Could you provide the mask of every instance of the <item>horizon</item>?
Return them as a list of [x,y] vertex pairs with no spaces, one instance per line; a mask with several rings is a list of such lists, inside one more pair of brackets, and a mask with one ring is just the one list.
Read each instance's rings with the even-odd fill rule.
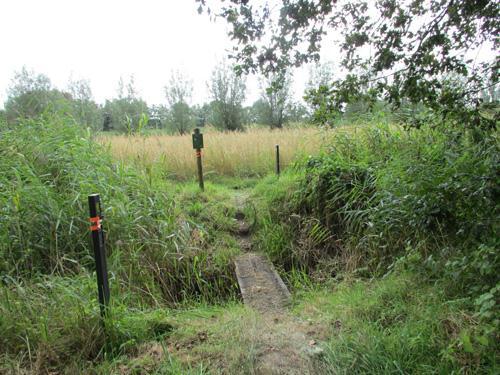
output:
[[[49,4],[31,0],[19,0],[2,3],[3,13],[10,15],[0,25],[0,35],[4,36],[3,49],[10,52],[4,56],[0,70],[0,108],[4,108],[8,90],[15,72],[24,68],[48,76],[53,87],[63,91],[70,80],[89,80],[95,102],[100,104],[117,96],[118,81],[122,77],[125,81],[133,74],[139,96],[150,105],[166,104],[164,87],[168,82],[172,71],[179,70],[192,80],[194,85],[192,104],[200,104],[210,101],[207,85],[214,67],[227,57],[232,42],[228,36],[228,26],[222,18],[213,21],[205,14],[198,14],[195,1],[170,1],[150,0],[147,5],[131,0],[121,1],[113,0],[103,3],[93,0],[68,3],[62,0],[53,0]],[[307,65],[293,71],[293,94],[295,100],[302,101],[305,85],[309,77]],[[249,75],[246,81],[247,90],[244,105],[250,105],[261,96],[257,77]],[[333,51],[326,48],[323,54],[328,61],[334,57]],[[23,27],[18,27],[21,20]]]

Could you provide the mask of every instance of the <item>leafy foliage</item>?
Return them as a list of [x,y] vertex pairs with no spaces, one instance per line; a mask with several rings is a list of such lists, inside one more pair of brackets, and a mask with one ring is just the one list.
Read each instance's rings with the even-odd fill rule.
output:
[[[284,70],[291,66],[319,60],[322,38],[328,32],[337,32],[342,36],[339,48],[343,54],[342,65],[347,71],[345,76],[334,81],[331,86],[322,88],[318,94],[332,103],[333,110],[337,110],[347,103],[363,99],[370,102],[384,98],[397,106],[404,100],[424,104],[437,111],[443,111],[448,118],[452,115],[470,125],[495,126],[495,121],[480,116],[478,110],[482,101],[480,91],[498,82],[498,72],[500,60],[494,52],[488,60],[480,63],[472,60],[470,51],[477,51],[480,47],[498,49],[500,29],[500,5],[495,1],[415,0],[378,0],[374,2],[364,1],[282,0],[279,12],[275,12],[269,1],[257,7],[246,1],[233,0],[216,7],[218,1],[198,0],[202,9],[217,9],[216,14],[225,19],[233,27],[229,34],[235,42],[234,55],[240,72],[253,72],[260,70],[266,74]],[[466,84],[463,88],[442,81],[450,76],[461,76]],[[367,56],[368,49],[372,52]]]
[[282,128],[284,123],[288,120],[286,117],[288,108],[290,107],[291,93],[291,75],[289,72],[279,73],[270,75],[261,81],[261,103],[263,111],[262,116],[263,120],[262,123],[270,125],[271,128]]
[[184,75],[178,71],[176,72],[172,72],[169,83],[165,88],[166,97],[169,104],[169,121],[173,129],[174,129],[181,135],[186,133],[193,127],[193,120],[191,110],[189,104],[193,89],[192,82]]
[[212,110],[212,121],[213,125],[220,129],[227,130],[240,130],[243,128],[244,116],[242,104],[245,98],[245,80],[241,77],[236,75],[232,69],[224,62],[213,70],[211,81],[210,80],[209,89],[213,100],[211,104]]
[[111,100],[106,100],[103,110],[104,114],[104,119],[107,119],[106,124],[106,130],[112,130],[129,133],[129,134],[138,130],[144,122],[143,118],[148,112],[147,103],[138,97],[137,90],[135,86],[135,81],[133,76],[130,76],[127,84],[124,83],[123,78],[120,78],[118,85],[118,97]]
[[43,114],[49,114],[62,113],[72,116],[76,122],[86,127],[90,127],[94,129],[100,128],[102,120],[100,107],[93,101],[89,83],[88,81],[82,80],[77,81],[71,80],[66,90],[63,91],[53,88],[49,78],[45,75],[36,73],[24,67],[20,71],[15,73],[12,82],[11,86],[8,91],[8,99],[5,104],[6,112],[6,119],[10,124],[14,124],[20,120],[28,118],[35,118]]
[[49,112],[53,113],[65,111],[70,113],[71,107],[70,96],[66,95],[62,92],[53,88],[49,78],[42,74],[38,74],[23,67],[20,71],[15,73],[10,87],[8,91],[8,99],[5,104],[6,118],[9,123],[14,123],[20,118],[30,118],[38,116],[45,112]]
[[[500,267],[500,257],[492,249],[499,247],[497,238],[499,211],[498,142],[496,137],[487,137],[477,143],[475,131],[464,135],[457,131],[424,129],[407,132],[392,128],[379,127],[352,134],[346,133],[336,136],[321,156],[309,158],[298,166],[293,178],[280,181],[281,186],[260,188],[267,200],[271,219],[263,222],[263,250],[267,248],[267,238],[276,233],[283,233],[292,238],[273,254],[273,259],[288,268],[295,264],[304,266],[323,280],[324,274],[315,269],[323,269],[328,276],[349,270],[364,274],[382,274],[395,267],[402,258],[430,277],[449,280],[449,295],[466,295],[483,307],[483,315],[491,318],[498,304],[490,305],[496,297],[499,280],[496,270]],[[267,188],[277,194],[266,193]]]

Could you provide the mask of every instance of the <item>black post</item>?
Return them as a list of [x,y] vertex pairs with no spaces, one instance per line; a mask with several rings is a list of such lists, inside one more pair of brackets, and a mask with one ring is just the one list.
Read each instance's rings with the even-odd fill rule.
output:
[[104,235],[102,228],[102,221],[103,217],[100,200],[100,196],[97,194],[88,195],[91,227],[90,227],[93,244],[97,278],[98,293],[101,315],[103,322],[106,315],[110,298],[110,294],[107,270],[106,254],[105,250]]
[[275,145],[276,151],[276,173],[278,177],[280,174],[280,162],[279,145],[277,144]]
[[195,128],[193,135],[192,133],[193,145],[194,150],[195,149],[196,153],[195,153],[197,161],[198,178],[199,182],[199,186],[202,191],[204,191],[203,171],[202,166],[201,150],[204,146],[203,141],[203,134],[201,134],[199,128]]

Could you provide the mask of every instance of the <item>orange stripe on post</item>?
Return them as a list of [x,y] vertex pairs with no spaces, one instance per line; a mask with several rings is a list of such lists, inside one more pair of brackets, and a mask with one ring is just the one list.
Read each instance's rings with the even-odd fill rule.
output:
[[96,231],[101,229],[101,221],[100,217],[96,216],[98,217],[93,217],[89,218],[89,220],[91,223],[92,224],[90,228],[91,231]]

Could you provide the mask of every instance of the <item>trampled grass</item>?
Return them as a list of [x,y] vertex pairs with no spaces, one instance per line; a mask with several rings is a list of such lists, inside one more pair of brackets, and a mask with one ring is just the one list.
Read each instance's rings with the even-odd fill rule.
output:
[[[328,132],[317,128],[309,128],[299,127],[280,130],[272,130],[265,128],[251,128],[244,132],[221,132],[210,129],[204,129],[203,165],[205,174],[209,179],[211,175],[245,177],[262,176],[273,172],[275,167],[275,145],[279,143],[281,164],[284,169],[297,158],[303,155],[316,154],[319,150],[325,137]],[[156,166],[162,169],[169,177],[181,179],[188,178],[195,175],[195,155],[192,145],[191,134],[186,135],[153,135],[149,136],[135,135],[130,136],[124,135],[102,136],[99,141],[108,144],[114,157],[125,162],[132,162],[141,168],[147,169]]]

